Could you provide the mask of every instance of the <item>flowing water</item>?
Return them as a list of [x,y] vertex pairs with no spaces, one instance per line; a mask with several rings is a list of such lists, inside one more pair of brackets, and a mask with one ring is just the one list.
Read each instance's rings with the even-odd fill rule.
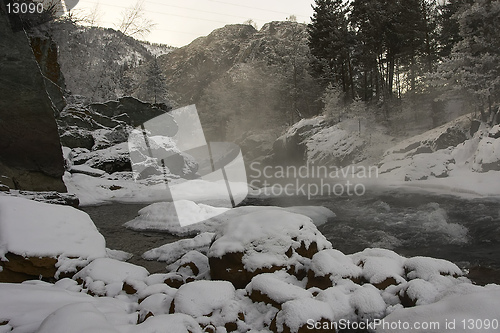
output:
[[[500,282],[500,199],[483,198],[479,199],[466,199],[443,195],[434,195],[427,193],[410,193],[399,190],[376,193],[368,193],[360,197],[317,197],[310,199],[298,197],[286,198],[254,199],[246,200],[245,205],[274,205],[278,206],[311,205],[325,206],[335,212],[337,216],[318,228],[330,240],[335,248],[347,254],[357,252],[369,247],[379,247],[393,250],[404,256],[429,256],[449,260],[480,275],[477,279],[483,282]],[[148,250],[181,239],[165,233],[132,231],[122,227],[123,223],[134,218],[144,205],[112,204],[112,205],[81,208],[91,216],[100,231],[105,237],[109,248],[122,250],[135,254],[130,262],[145,266],[152,272],[162,271],[166,265],[156,262],[146,261],[140,258],[141,254]]]

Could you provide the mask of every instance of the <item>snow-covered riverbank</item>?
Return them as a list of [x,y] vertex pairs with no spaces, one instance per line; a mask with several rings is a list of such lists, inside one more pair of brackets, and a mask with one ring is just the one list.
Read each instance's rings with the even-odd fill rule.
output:
[[[390,250],[369,249],[347,256],[333,247],[318,230],[313,221],[318,222],[327,211],[309,208],[309,216],[299,214],[300,210],[286,210],[270,207],[242,207],[217,223],[212,222],[212,228],[191,241],[182,240],[148,252],[145,256],[165,261],[165,273],[150,274],[142,267],[120,261],[119,253],[106,249],[104,241],[86,214],[72,208],[34,202],[26,199],[0,196],[0,224],[3,259],[0,275],[4,281],[23,273],[25,283],[0,283],[0,328],[2,332],[87,332],[91,329],[103,332],[200,332],[210,330],[217,332],[295,332],[306,329],[308,324],[317,327],[342,320],[358,323],[367,322],[373,323],[384,318],[388,322],[400,321],[411,323],[428,320],[428,313],[440,313],[431,318],[445,326],[447,321],[471,318],[496,318],[500,293],[498,284],[482,287],[472,284],[455,264],[444,260],[421,257],[405,258]],[[43,221],[51,224],[52,228],[45,228]],[[37,281],[38,275],[47,282]]]

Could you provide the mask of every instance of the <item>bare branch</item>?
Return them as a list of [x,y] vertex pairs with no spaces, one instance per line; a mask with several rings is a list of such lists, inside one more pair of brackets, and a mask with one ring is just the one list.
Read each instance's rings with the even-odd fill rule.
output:
[[145,17],[144,0],[138,0],[134,6],[128,8],[123,11],[120,21],[116,25],[119,30],[123,33],[130,36],[136,36],[143,37],[150,33],[156,25],[153,21]]

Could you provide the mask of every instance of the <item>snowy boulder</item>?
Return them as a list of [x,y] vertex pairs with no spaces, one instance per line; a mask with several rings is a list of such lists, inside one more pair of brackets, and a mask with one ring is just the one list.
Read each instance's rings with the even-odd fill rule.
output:
[[168,271],[174,271],[178,273],[182,276],[186,278],[190,277],[194,279],[201,279],[208,278],[210,272],[209,261],[207,256],[197,251],[194,250],[187,253],[174,263],[166,267]]
[[471,127],[470,115],[465,115],[441,126],[405,140],[399,143],[385,152],[384,157],[396,154],[401,154],[404,158],[425,153],[431,153],[439,150],[457,146],[467,140],[469,131]]
[[146,288],[145,280],[149,274],[145,268],[128,263],[108,258],[98,258],[85,267],[72,278],[83,283],[84,287],[88,289],[89,293],[97,295],[105,295],[113,297],[119,294],[122,290],[128,294],[135,294],[140,290]]
[[[500,306],[500,290],[497,288],[481,288],[482,290],[471,293],[450,295],[432,304],[408,308],[397,309],[385,318],[386,325],[377,327],[376,333],[400,332],[403,329],[393,329],[401,326],[405,331],[435,333],[447,331],[459,332],[463,333],[468,332],[498,332],[498,310]],[[413,327],[414,323],[420,323],[421,325]],[[403,323],[406,327],[397,325]],[[470,328],[466,325],[471,325]]]
[[384,249],[373,249],[369,248],[350,256],[356,265],[362,268],[361,275],[363,280],[373,285],[382,291],[392,285],[397,285],[406,282],[404,265],[406,258],[405,258],[390,250]]
[[380,175],[384,177],[389,174],[394,178],[402,181],[425,180],[431,178],[442,178],[447,177],[454,168],[455,164],[455,160],[452,155],[452,149],[443,149],[435,152],[429,151],[417,153],[414,155],[406,157],[406,154],[399,154],[389,155],[384,158],[380,164],[379,169]]
[[208,254],[212,279],[213,278],[232,282],[237,288],[244,288],[251,280],[255,276],[262,273],[271,273],[282,269],[296,271],[302,267],[306,261],[319,251],[331,247],[331,243],[327,241],[308,217],[301,215],[274,209],[263,209],[229,220],[216,235],[215,239],[210,248]]
[[6,196],[0,196],[0,280],[4,282],[20,282],[25,280],[42,278],[51,279],[62,277],[67,273],[74,272],[91,260],[106,256],[105,241],[87,214],[72,207],[47,204],[21,198]]
[[489,131],[488,135],[490,138],[499,139],[500,137],[500,125],[496,125]]
[[446,260],[434,258],[426,257],[414,257],[407,259],[404,263],[404,268],[408,279],[415,279],[419,278],[421,279],[428,280],[437,275],[451,276],[456,277],[463,276],[463,272],[458,266],[453,263]]
[[266,273],[255,276],[249,284],[247,285],[246,290],[251,300],[256,303],[260,301],[280,309],[282,304],[291,300],[308,298],[312,298],[312,294],[303,288],[280,279],[276,274]]
[[209,246],[215,234],[208,232],[198,234],[195,238],[184,239],[155,248],[148,251],[143,254],[142,257],[147,260],[155,260],[164,262],[167,264],[172,264],[190,251],[197,251],[201,253],[206,254],[208,251]]
[[359,266],[355,265],[351,259],[338,250],[330,249],[325,249],[327,250],[320,251],[313,256],[310,265],[310,269],[308,272],[308,279],[307,288],[313,287],[317,287],[322,289],[326,289],[336,284],[340,279],[349,279],[359,283],[362,270]]
[[[131,303],[123,300],[108,298],[96,298],[80,292],[74,292],[61,287],[57,284],[53,285],[39,281],[31,281],[20,284],[0,283],[0,323],[9,323],[5,325],[0,325],[0,332],[10,332],[9,326],[16,332],[37,332],[43,322],[43,332],[91,332],[82,328],[90,328],[93,322],[95,324],[93,332],[101,332],[100,328],[107,329],[118,326],[135,324],[137,320],[137,314]],[[83,318],[96,321],[82,322]],[[105,315],[106,321],[104,321],[101,315]],[[65,307],[70,310],[64,311]],[[110,331],[101,330],[105,333]]]
[[145,321],[148,317],[155,316],[165,314],[169,314],[170,309],[172,305],[173,295],[162,293],[156,293],[147,297],[140,302],[138,310],[139,310],[139,321],[141,322]]
[[422,279],[414,279],[405,284],[398,294],[402,305],[405,307],[412,307],[418,305],[429,304],[433,303],[438,294],[437,288],[430,282],[426,281]]
[[195,281],[186,284],[180,287],[174,298],[172,310],[176,313],[182,313],[187,314],[195,318],[202,327],[212,326],[215,327],[223,327],[228,331],[234,331],[238,328],[238,323],[242,322],[244,316],[241,310],[241,306],[236,299],[236,292],[232,284],[226,281]]
[[500,139],[496,139],[491,137],[485,137],[480,140],[474,159],[473,170],[481,172],[496,171],[500,171]]
[[[278,312],[270,327],[270,331],[277,333],[300,333],[313,331],[320,333],[328,333],[332,332],[332,328],[330,324],[335,320],[332,309],[327,303],[314,299],[307,299],[299,299],[290,301],[283,304],[282,310]],[[310,327],[311,324],[315,326]]]
[[91,332],[114,333],[120,333],[107,320],[103,313],[101,313],[92,303],[76,303],[74,304],[70,304],[59,309],[47,317],[42,323],[37,332],[40,333],[80,333]]
[[379,319],[385,317],[387,305],[381,295],[379,290],[370,284],[366,284],[358,288],[354,291],[350,299],[351,304],[355,310],[354,312],[356,313],[360,321]]
[[121,143],[108,148],[79,154],[72,159],[75,165],[85,164],[92,168],[102,170],[109,174],[121,171],[132,171],[129,154],[128,145],[127,143]]
[[352,130],[352,126],[357,127],[357,119],[350,119],[342,123],[322,129],[313,135],[305,141],[307,149],[306,151],[307,161],[321,165],[332,165],[340,167],[344,167],[351,164],[356,163],[364,159],[362,152],[366,144],[365,140],[360,136],[356,130]]
[[81,128],[77,126],[70,126],[61,130],[60,131],[60,136],[61,144],[66,147],[73,148],[81,148],[92,149],[95,143],[95,141],[91,131]]

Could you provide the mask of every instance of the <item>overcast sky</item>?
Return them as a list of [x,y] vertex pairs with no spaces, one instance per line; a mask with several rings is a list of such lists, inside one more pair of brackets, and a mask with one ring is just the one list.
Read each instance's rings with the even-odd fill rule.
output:
[[[284,20],[291,15],[295,15],[298,22],[304,22],[309,23],[312,12],[311,5],[315,2],[311,0],[255,0],[251,1],[237,0],[145,0],[145,15],[157,24],[152,33],[145,38],[151,42],[163,43],[178,47],[186,45],[198,37],[207,35],[212,31],[227,24],[242,23],[250,18],[255,22],[259,29],[267,22],[278,20]],[[119,20],[120,14],[125,8],[133,6],[138,0],[80,0],[74,9],[81,11],[89,10],[99,3],[99,11],[101,13],[100,26],[111,27]]]

